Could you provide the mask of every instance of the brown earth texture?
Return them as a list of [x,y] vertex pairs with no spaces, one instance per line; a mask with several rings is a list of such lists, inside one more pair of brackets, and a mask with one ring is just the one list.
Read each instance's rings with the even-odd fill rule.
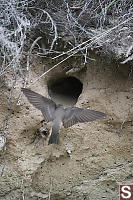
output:
[[[30,87],[34,91],[48,97],[48,85],[54,81],[61,78],[72,76],[81,81],[83,88],[75,106],[94,109],[106,113],[108,117],[90,123],[76,124],[69,128],[62,127],[60,137],[60,145],[48,145],[48,140],[49,124],[43,123],[43,117],[40,111],[33,107],[28,101],[24,95],[22,95],[21,104],[17,105],[16,100],[22,87],[22,83],[18,81],[16,87],[13,91],[13,111],[8,121],[8,125],[6,129],[7,140],[5,152],[5,166],[3,174],[0,178],[0,200],[41,200],[45,199],[52,200],[119,200],[119,183],[133,183],[133,93],[133,82],[128,65],[122,65],[114,63],[110,63],[102,62],[100,58],[96,58],[96,60],[88,62],[85,69],[67,76],[63,65],[60,65]],[[7,100],[10,87],[12,83],[12,74],[10,71],[6,76],[0,95],[0,123],[2,124],[8,112],[8,105]],[[33,59],[30,71],[29,84],[35,81],[42,73],[51,67],[45,61],[41,61],[37,59]],[[1,170],[4,164],[3,157],[3,152],[1,148],[0,154]],[[54,96],[59,95],[55,92]]]

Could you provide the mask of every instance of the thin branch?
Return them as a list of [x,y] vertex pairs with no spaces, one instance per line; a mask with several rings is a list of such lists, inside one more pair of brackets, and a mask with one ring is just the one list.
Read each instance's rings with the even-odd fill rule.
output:
[[[52,58],[53,60],[65,55],[67,55],[76,50],[78,51],[78,49],[80,49],[84,44],[85,48],[91,45],[90,44],[89,42],[95,43],[100,39],[101,39],[106,36],[114,30],[126,23],[133,19],[133,16],[131,16],[131,17],[119,24],[112,28],[108,30],[103,32],[104,33],[99,33],[101,34],[97,35],[90,39],[82,43],[71,49],[66,52],[63,52],[63,53]],[[86,46],[85,46],[88,42],[89,44]],[[106,42],[106,41],[107,40],[103,41]]]
[[[28,86],[30,86],[34,84],[44,76],[54,69],[62,63],[71,57],[75,55],[78,51],[83,50],[90,47],[99,40],[109,34],[109,33],[117,28],[122,25],[126,23],[132,19],[133,17],[132,15],[132,17],[128,19],[116,26],[112,28],[107,31],[103,32],[104,33],[97,35],[99,36],[96,36],[92,39],[90,39],[84,42],[76,47],[75,47],[72,49],[57,56],[52,59],[55,59],[67,54],[70,54],[69,56],[64,59],[45,72],[40,76],[32,83]],[[82,45],[84,47],[81,50]],[[87,44],[88,45],[84,46],[83,45]],[[86,43],[91,42],[88,44]],[[73,53],[71,54],[69,53]]]
[[29,83],[29,87],[34,84],[44,76],[54,69],[59,65],[74,55],[76,52],[75,52],[71,54],[67,57],[55,65],[51,68],[45,72],[40,76],[33,82],[30,84]]

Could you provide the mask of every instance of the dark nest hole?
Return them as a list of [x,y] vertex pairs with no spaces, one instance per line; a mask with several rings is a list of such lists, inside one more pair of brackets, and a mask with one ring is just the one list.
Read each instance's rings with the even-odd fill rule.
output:
[[48,91],[49,95],[53,101],[54,101],[58,104],[61,104],[70,106],[75,105],[77,101],[80,94],[82,93],[83,85],[80,80],[74,77],[63,77],[65,78],[60,78],[54,81],[50,80],[48,84]]

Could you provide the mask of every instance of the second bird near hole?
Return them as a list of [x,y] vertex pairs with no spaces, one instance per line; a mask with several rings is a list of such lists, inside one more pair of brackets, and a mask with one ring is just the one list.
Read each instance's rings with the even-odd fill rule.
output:
[[45,122],[51,122],[50,137],[48,143],[49,144],[59,144],[59,135],[62,125],[66,128],[67,128],[77,123],[81,123],[94,121],[95,120],[106,116],[106,114],[102,112],[97,111],[88,109],[86,108],[80,108],[72,106],[70,107],[64,108],[63,105],[59,104],[57,104],[53,101],[39,94],[28,89],[22,88],[22,91],[32,105],[34,106],[42,112],[44,119]]

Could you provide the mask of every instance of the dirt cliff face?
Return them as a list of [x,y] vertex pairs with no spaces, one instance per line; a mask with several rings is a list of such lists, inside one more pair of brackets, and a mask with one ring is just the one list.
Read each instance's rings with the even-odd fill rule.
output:
[[[132,145],[133,139],[133,130],[132,85],[133,81],[129,75],[127,66],[117,66],[114,64],[102,63],[99,58],[95,61],[91,61],[87,64],[86,69],[72,75],[83,83],[83,90],[77,101],[77,106],[98,110],[107,113],[107,118],[90,123],[78,124],[66,129],[62,127],[60,139],[60,145],[48,145],[48,140],[47,133],[49,130],[49,125],[42,122],[43,118],[42,113],[31,105],[23,95],[21,105],[16,105],[16,98],[20,91],[21,84],[18,84],[14,92],[13,112],[8,121],[8,126],[6,131],[7,135],[7,141],[5,155],[5,168],[3,176],[0,179],[0,200],[18,199],[35,200],[39,199],[66,200],[82,200],[84,199],[99,200],[103,199],[114,200],[118,199],[118,193],[119,183],[133,183],[133,149]],[[59,77],[63,78],[66,72],[62,72],[62,65],[48,74],[46,78],[42,79],[32,86],[31,89],[43,95],[48,97],[47,83]],[[10,84],[8,74],[5,82],[5,86],[0,96],[0,122],[2,122],[8,111],[7,97]],[[42,72],[50,67],[38,60],[34,60],[30,74],[30,81],[36,79]],[[2,152],[0,150],[2,164],[3,166]],[[41,139],[40,133],[44,135]]]

